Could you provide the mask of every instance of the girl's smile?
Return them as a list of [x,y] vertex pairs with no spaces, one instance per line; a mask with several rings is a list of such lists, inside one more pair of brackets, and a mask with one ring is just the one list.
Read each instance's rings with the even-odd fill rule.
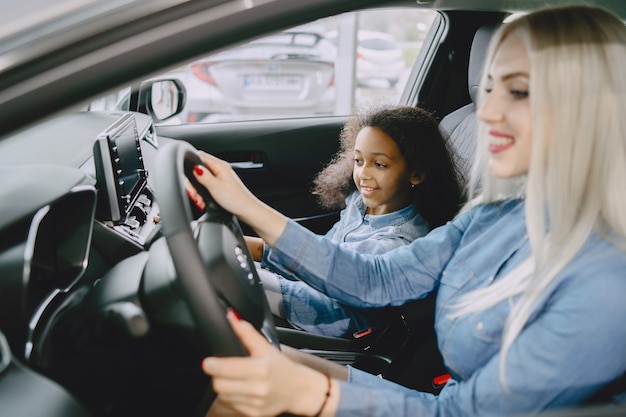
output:
[[370,196],[374,194],[376,190],[379,190],[377,188],[365,186],[361,185],[359,188],[362,195],[365,196]]

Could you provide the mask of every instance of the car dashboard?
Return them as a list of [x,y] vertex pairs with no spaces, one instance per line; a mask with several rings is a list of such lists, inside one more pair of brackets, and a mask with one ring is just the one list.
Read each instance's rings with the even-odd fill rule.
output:
[[[64,114],[0,141],[0,267],[0,336],[5,336],[12,356],[27,369],[58,383],[92,410],[103,410],[98,416],[193,414],[182,409],[198,404],[211,383],[196,365],[208,352],[198,335],[197,325],[185,300],[160,219],[160,208],[156,200],[157,154],[160,147],[176,139],[157,136],[151,116],[134,112],[80,112]],[[279,336],[282,342],[298,347],[312,347],[309,342],[302,344],[302,332],[287,328]],[[202,213],[186,202],[193,233],[200,233]],[[339,339],[339,347],[351,345],[351,341]],[[158,367],[159,377],[152,375]]]
[[[0,295],[1,324],[14,354],[28,362],[37,350],[37,343],[51,314],[64,302],[77,284],[93,284],[114,265],[122,260],[144,251],[159,234],[158,208],[154,201],[152,178],[149,174],[156,158],[157,139],[151,117],[142,114],[126,112],[75,112],[46,122],[3,141],[0,150],[1,211],[0,224],[0,272],[5,290]],[[132,126],[131,146],[113,142],[111,132],[121,121]],[[103,173],[129,175],[124,170],[134,171],[140,183],[127,192],[124,187],[129,177],[107,176]],[[127,205],[120,212],[112,213],[109,202],[115,198]],[[110,144],[112,154],[103,156],[98,148]]]

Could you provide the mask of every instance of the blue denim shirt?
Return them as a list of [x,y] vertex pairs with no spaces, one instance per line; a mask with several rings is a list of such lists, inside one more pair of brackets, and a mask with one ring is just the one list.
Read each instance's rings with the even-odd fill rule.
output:
[[[293,274],[270,262],[272,250],[265,245],[262,266],[277,272],[281,289],[285,319],[293,326],[313,333],[339,337],[347,337],[377,326],[384,317],[385,309],[361,309],[345,306],[301,281]],[[416,238],[426,235],[429,230],[428,224],[412,204],[398,211],[382,215],[365,215],[366,207],[359,192],[355,191],[346,200],[346,208],[340,213],[340,219],[324,236],[332,241],[339,243],[343,247],[364,253],[379,254],[410,243]],[[291,278],[285,280],[281,275]]]
[[446,365],[453,377],[437,396],[408,389],[350,367],[349,383],[342,382],[337,416],[501,416],[569,406],[582,402],[599,389],[626,372],[626,302],[626,254],[623,250],[594,233],[590,236],[574,259],[563,269],[538,303],[529,321],[509,350],[505,366],[506,387],[499,382],[498,365],[504,324],[511,307],[511,300],[506,300],[486,310],[451,320],[449,307],[465,294],[503,277],[530,254],[522,200],[508,200],[476,207],[411,244],[377,256],[369,256],[346,250],[290,222],[276,244],[272,253],[273,261],[284,265],[287,270],[297,270],[303,280],[331,296],[358,307],[376,307],[401,304],[408,300],[418,299],[438,288],[435,325],[440,350]]

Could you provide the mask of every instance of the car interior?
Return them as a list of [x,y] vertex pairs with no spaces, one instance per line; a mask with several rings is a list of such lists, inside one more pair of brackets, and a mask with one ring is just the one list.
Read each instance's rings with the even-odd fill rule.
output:
[[[349,115],[284,118],[215,123],[171,124],[166,120],[180,112],[187,93],[179,82],[171,80],[178,104],[166,118],[157,115],[153,104],[151,75],[225,46],[321,17],[356,9],[397,6],[438,10],[438,18],[429,30],[399,101],[428,109],[436,115],[459,156],[464,174],[468,178],[476,144],[476,99],[488,43],[496,28],[511,14],[556,1],[514,1],[482,2],[478,0],[348,1],[325,0],[294,5],[284,1],[241,10],[226,1],[182,2],[164,11],[146,12],[139,24],[132,19],[141,14],[130,6],[116,30],[82,39],[80,44],[40,56],[25,57],[22,65],[0,76],[0,86],[13,86],[0,103],[0,416],[201,416],[212,398],[209,378],[201,372],[199,362],[205,355],[246,355],[225,320],[226,307],[234,307],[276,346],[287,345],[340,364],[347,364],[406,386],[437,394],[443,385],[436,378],[446,373],[433,328],[434,296],[387,309],[388,323],[379,331],[349,339],[322,336],[301,331],[272,316],[243,237],[255,232],[215,204],[207,192],[208,210],[201,212],[189,201],[183,185],[184,178],[195,181],[191,172],[201,150],[229,161],[248,188],[260,199],[317,234],[323,234],[339,219],[339,210],[323,209],[311,193],[312,179],[337,151],[340,132]],[[609,399],[626,389],[624,377],[577,410],[558,412],[560,416],[623,415],[624,407],[607,407]],[[126,83],[132,83],[127,110],[84,111],[83,104]],[[120,45],[126,35],[137,43],[109,57],[104,70],[81,60],[81,53],[100,44]],[[52,72],[63,59],[82,68],[76,74]],[[626,4],[597,0],[598,4],[607,5],[626,17]],[[176,22],[178,32],[167,37],[153,28],[172,29]],[[137,42],[145,32],[155,41]]]

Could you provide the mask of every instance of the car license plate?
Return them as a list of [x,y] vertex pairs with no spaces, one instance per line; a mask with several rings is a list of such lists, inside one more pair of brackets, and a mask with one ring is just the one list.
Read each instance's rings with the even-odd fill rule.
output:
[[245,90],[298,90],[302,88],[302,77],[293,75],[245,75],[243,79],[243,86]]

